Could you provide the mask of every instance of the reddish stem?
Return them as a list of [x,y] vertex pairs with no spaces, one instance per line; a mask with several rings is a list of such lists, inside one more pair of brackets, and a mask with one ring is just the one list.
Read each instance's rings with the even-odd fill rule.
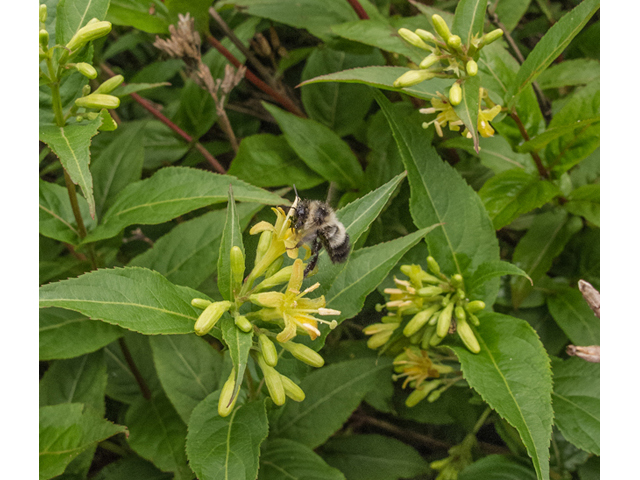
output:
[[352,7],[360,19],[365,20],[370,18],[358,0],[347,0],[348,2]]

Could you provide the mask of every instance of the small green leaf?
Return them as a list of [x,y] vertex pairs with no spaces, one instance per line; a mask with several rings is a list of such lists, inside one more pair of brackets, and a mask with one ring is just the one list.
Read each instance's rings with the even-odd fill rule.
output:
[[470,299],[476,299],[476,293],[474,292],[481,290],[482,285],[490,279],[507,275],[517,275],[525,277],[532,281],[525,272],[511,263],[503,261],[496,261],[483,263],[473,272],[470,278],[465,279],[465,285]]
[[478,121],[479,109],[481,100],[479,95],[480,81],[480,77],[477,75],[466,80],[462,85],[462,100],[460,104],[453,106],[453,109],[472,135],[475,151],[479,153],[479,144]]
[[129,83],[125,85],[121,85],[114,90],[111,94],[120,98],[124,97],[133,93],[152,89],[165,86],[171,86],[171,83],[167,82],[159,82],[155,83]]
[[62,127],[54,126],[40,126],[40,140],[48,145],[58,157],[74,184],[79,185],[89,206],[91,218],[95,218],[96,214],[95,202],[93,194],[93,183],[91,174],[89,170],[91,138],[98,133],[98,129],[102,122],[102,118],[98,117],[84,125],[73,124]]
[[600,345],[600,320],[595,315],[587,303],[578,289],[566,288],[547,296],[547,303],[549,311],[556,322],[574,344],[583,346],[596,345]]
[[68,464],[84,450],[118,433],[125,432],[127,427],[120,425],[114,424],[104,419],[92,408],[79,403],[66,403],[57,405],[40,407],[39,434],[39,480],[45,480],[62,474]]
[[347,144],[335,133],[327,127],[313,120],[301,118],[281,110],[274,106],[264,103],[262,104],[270,114],[274,116],[288,143],[306,164],[310,168],[327,180],[334,181],[347,188],[357,188],[363,178],[363,171],[356,157]]
[[217,274],[217,283],[219,292],[225,300],[234,300],[233,281],[233,273],[231,270],[231,265],[230,252],[232,247],[236,246],[240,248],[244,257],[245,252],[242,237],[242,232],[231,186],[229,186],[228,195],[228,205],[225,225],[221,239],[220,248],[220,252],[218,257]]
[[[168,9],[161,0],[152,0],[148,1],[134,0],[110,0],[109,9],[107,19],[115,25],[130,26],[138,30],[149,33],[159,34],[168,33],[169,19]],[[154,14],[150,15],[150,8],[153,7]]]
[[556,424],[566,439],[578,447],[596,455],[600,455],[600,365],[583,361],[577,358],[571,358],[567,360],[553,359],[552,364],[554,380],[554,390],[552,394]]
[[539,479],[549,480],[549,446],[553,416],[551,401],[552,382],[549,358],[535,330],[524,320],[495,313],[480,315],[480,325],[475,331],[482,350],[477,354],[470,353],[464,346],[452,346],[460,361],[464,377],[467,381],[496,412],[518,430],[532,460]]
[[220,327],[222,331],[222,336],[229,349],[229,353],[236,373],[236,380],[234,390],[231,399],[235,398],[239,391],[244,377],[244,373],[247,366],[250,351],[253,344],[253,332],[243,332],[236,326],[234,321],[229,315],[220,319]]
[[536,480],[536,474],[529,466],[520,461],[516,458],[512,458],[502,455],[490,455],[476,461],[460,472],[458,480]]
[[530,4],[531,0],[501,0],[495,7],[495,12],[507,31],[510,32],[515,29],[519,22],[526,12]]
[[[81,241],[80,234],[71,205],[67,189],[61,186],[39,179],[39,233],[50,238],[74,245],[78,245]],[[78,202],[81,214],[85,222],[85,227],[91,228],[95,225],[95,221],[90,217],[89,207],[87,202],[83,197],[78,196]]]
[[217,412],[219,392],[213,392],[195,407],[190,419],[186,447],[189,463],[199,479],[255,480],[258,473],[260,450],[260,445],[268,434],[268,425],[264,401],[255,401],[236,408],[228,417],[220,417]]
[[456,7],[452,27],[452,32],[460,36],[463,44],[469,46],[473,38],[479,38],[482,36],[487,4],[487,0],[461,0]]
[[560,189],[554,184],[546,180],[540,180],[537,175],[531,175],[519,169],[512,169],[490,178],[482,187],[478,193],[483,202],[496,231],[509,224],[521,215],[544,205],[560,194]]
[[151,463],[135,455],[128,455],[120,459],[110,463],[101,469],[93,478],[93,480],[138,480],[142,479],[149,480],[172,480],[175,476],[171,473],[163,473]]
[[542,90],[546,89],[559,88],[569,86],[585,85],[590,83],[599,79],[600,75],[600,62],[598,61],[585,58],[567,60],[551,66],[541,73],[537,80],[538,84]]
[[59,307],[80,312],[92,318],[97,319],[148,335],[159,334],[180,334],[191,333],[200,311],[190,305],[192,297],[206,297],[199,292],[186,287],[180,287],[172,284],[157,272],[137,267],[96,270],[76,278],[50,284],[40,287],[40,307]]
[[321,457],[308,447],[300,443],[286,439],[275,439],[266,442],[262,450],[260,458],[260,468],[257,480],[280,480],[284,478],[312,480],[345,480],[345,476],[338,470],[329,466]]
[[56,10],[56,42],[63,45],[67,44],[72,37],[79,29],[87,24],[91,19],[96,18],[101,21],[105,19],[109,5],[109,0],[59,0]]
[[270,438],[285,438],[297,441],[311,448],[321,445],[336,431],[340,428],[359,404],[369,390],[373,389],[381,378],[390,374],[391,360],[381,356],[379,360],[368,358],[342,362],[324,367],[313,372],[303,379],[300,385],[307,397],[301,403],[287,402],[283,408],[282,414],[270,424]]

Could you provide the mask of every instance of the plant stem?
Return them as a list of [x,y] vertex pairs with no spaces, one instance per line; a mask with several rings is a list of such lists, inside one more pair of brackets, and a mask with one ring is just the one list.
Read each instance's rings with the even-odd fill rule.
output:
[[347,0],[348,2],[352,7],[360,19],[365,20],[370,18],[358,0]]
[[481,415],[473,428],[472,433],[474,435],[476,435],[480,429],[482,427],[493,410],[489,407],[487,407],[483,413]]
[[146,400],[150,400],[152,395],[150,390],[136,365],[130,352],[125,342],[124,338],[120,337],[118,340],[118,342],[126,361],[134,377],[139,386],[143,396]]
[[[510,117],[514,120],[522,136],[525,141],[529,141],[530,138],[526,129],[524,125],[519,117],[515,109],[508,113]],[[545,168],[539,155],[536,151],[532,151],[531,155],[534,160],[537,169],[540,176],[544,178],[549,178],[549,172]]]

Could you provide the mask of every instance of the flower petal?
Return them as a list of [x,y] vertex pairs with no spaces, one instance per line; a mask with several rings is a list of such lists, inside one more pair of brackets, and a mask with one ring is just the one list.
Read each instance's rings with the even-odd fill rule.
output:
[[261,221],[255,225],[251,228],[249,233],[252,235],[268,230],[274,231],[274,226],[271,224],[265,221]]

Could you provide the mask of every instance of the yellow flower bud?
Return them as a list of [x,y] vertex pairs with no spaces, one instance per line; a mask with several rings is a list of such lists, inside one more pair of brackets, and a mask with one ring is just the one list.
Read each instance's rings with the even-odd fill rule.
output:
[[46,50],[48,47],[49,38],[49,34],[46,29],[41,29],[39,32],[39,41],[41,46]]
[[431,48],[427,45],[425,43],[417,34],[405,28],[400,28],[397,33],[407,42],[412,45],[425,50],[431,50]]
[[477,64],[474,60],[470,60],[466,65],[466,70],[468,75],[471,76],[475,76],[478,72],[478,68]]
[[399,325],[398,321],[396,317],[386,317],[387,322],[383,317],[383,323],[378,323],[369,325],[362,330],[365,335],[373,335],[385,331],[392,331],[396,329]]
[[455,305],[455,302],[451,302],[443,309],[438,318],[436,333],[438,337],[444,338],[447,334],[451,324],[453,309]]
[[462,91],[460,86],[456,81],[451,87],[449,93],[449,99],[451,104],[455,106],[456,105],[460,104],[462,99]]
[[46,22],[47,16],[47,8],[46,4],[41,4],[39,7],[39,19],[42,23]]
[[476,327],[480,325],[480,322],[477,316],[471,313],[469,313],[469,321]]
[[104,82],[96,89],[94,93],[106,94],[111,92],[121,84],[122,84],[125,78],[121,75],[115,75]]
[[435,43],[437,40],[436,38],[432,33],[422,29],[416,29],[414,33],[426,42],[431,42]]
[[473,353],[479,353],[481,348],[475,335],[471,328],[465,319],[458,319],[457,324],[457,332],[463,342],[468,349]]
[[253,331],[253,327],[252,323],[244,316],[240,315],[235,317],[234,316],[234,321],[237,327],[242,331],[246,333]]
[[255,304],[262,307],[274,308],[280,305],[282,301],[282,294],[278,292],[269,291],[250,295],[249,299],[251,303]]
[[281,269],[284,259],[281,255],[265,270],[264,274],[265,278],[266,278],[270,277],[274,275]]
[[106,21],[97,21],[97,19],[93,19],[76,32],[66,46],[72,52],[82,47],[87,43],[108,34],[111,30],[112,26],[110,22]]
[[420,330],[423,326],[427,324],[432,315],[440,308],[440,305],[433,305],[428,308],[417,313],[407,324],[403,330],[403,334],[407,337],[411,336]]
[[431,54],[426,57],[420,62],[419,67],[423,69],[426,69],[437,63],[439,60],[439,56],[434,54]]
[[245,265],[245,260],[244,255],[241,248],[237,246],[233,246],[230,251],[230,265],[234,283],[238,284],[242,283],[244,277]]
[[268,336],[264,334],[260,334],[258,337],[259,344],[263,358],[266,364],[272,367],[276,367],[278,360],[278,354],[274,343],[270,340]]
[[428,402],[431,403],[435,402],[441,395],[443,391],[441,388],[440,390],[436,390],[431,393],[427,399]]
[[257,355],[257,359],[258,363],[264,375],[265,383],[269,392],[269,394],[276,405],[280,406],[284,404],[286,400],[286,395],[281,376],[274,368],[267,365],[261,355]]
[[262,281],[254,290],[256,292],[274,287],[283,283],[289,282],[293,271],[293,266],[292,265],[282,268],[277,272],[271,276]]
[[233,368],[228,378],[223,386],[219,399],[218,408],[218,412],[221,417],[225,417],[229,415],[233,409],[235,405],[238,395],[237,395],[232,400],[231,396],[235,388],[235,368]]
[[427,265],[430,270],[436,275],[440,276],[440,268],[434,257],[428,255],[427,260]]
[[451,283],[455,288],[463,286],[463,280],[464,282],[462,275],[458,274],[454,274],[451,278]]
[[289,378],[281,374],[281,379],[285,392],[286,396],[297,402],[302,402],[305,398],[305,394],[303,390]]
[[503,36],[504,32],[500,29],[496,29],[484,35],[483,36],[480,41],[480,45],[479,48],[481,48],[497,40]]
[[[435,324],[431,326],[431,322],[429,322],[428,326],[425,328],[421,342],[421,347],[423,350],[427,350],[429,346],[429,343],[436,330]],[[437,319],[437,315],[433,315],[432,317],[433,319]]]
[[451,33],[445,21],[440,15],[434,14],[432,17],[432,22],[436,31],[441,38],[446,42],[448,42],[448,40],[451,36]]
[[272,237],[272,231],[266,230],[261,233],[256,252],[255,265],[259,264],[261,259],[268,250],[271,243]]
[[201,313],[194,326],[195,333],[200,336],[206,335],[215,325],[221,317],[231,306],[231,302],[227,301],[213,302]]
[[368,339],[367,343],[367,347],[371,349],[376,349],[385,344],[391,336],[393,332],[389,330],[390,331],[385,331],[377,333],[373,335]]
[[208,300],[204,299],[197,298],[193,298],[191,301],[191,305],[194,307],[205,310],[212,302]]
[[472,314],[476,312],[484,309],[486,305],[483,301],[479,300],[475,300],[470,302],[466,305],[466,309],[468,313]]
[[442,293],[443,291],[444,290],[440,287],[432,286],[427,286],[429,287],[424,287],[418,290],[417,292],[419,296],[424,297],[430,297],[438,295]]
[[91,89],[90,85],[84,85],[82,89],[82,96],[86,96],[90,94],[91,93]]
[[448,46],[456,50],[459,50],[461,45],[461,38],[457,35],[451,35],[446,41]]
[[93,79],[97,77],[97,72],[93,66],[91,64],[82,62],[75,64],[75,66],[76,70],[86,77],[90,79]]
[[427,70],[421,69],[419,70],[409,70],[394,81],[393,86],[397,88],[404,88],[412,86],[435,77],[436,73]]
[[454,314],[455,316],[458,321],[462,320],[466,320],[466,315],[465,311],[463,307],[459,305],[457,305],[454,310]]
[[324,360],[320,354],[305,345],[288,341],[280,344],[283,348],[289,352],[297,359],[311,366],[318,368],[324,366]]
[[76,99],[75,103],[78,107],[91,108],[102,108],[113,109],[118,107],[120,103],[120,98],[111,95],[99,94],[94,94],[89,95]]
[[438,379],[433,381],[427,382],[422,385],[414,390],[405,401],[405,405],[408,407],[413,407],[422,400],[432,391],[439,386],[441,382]]

